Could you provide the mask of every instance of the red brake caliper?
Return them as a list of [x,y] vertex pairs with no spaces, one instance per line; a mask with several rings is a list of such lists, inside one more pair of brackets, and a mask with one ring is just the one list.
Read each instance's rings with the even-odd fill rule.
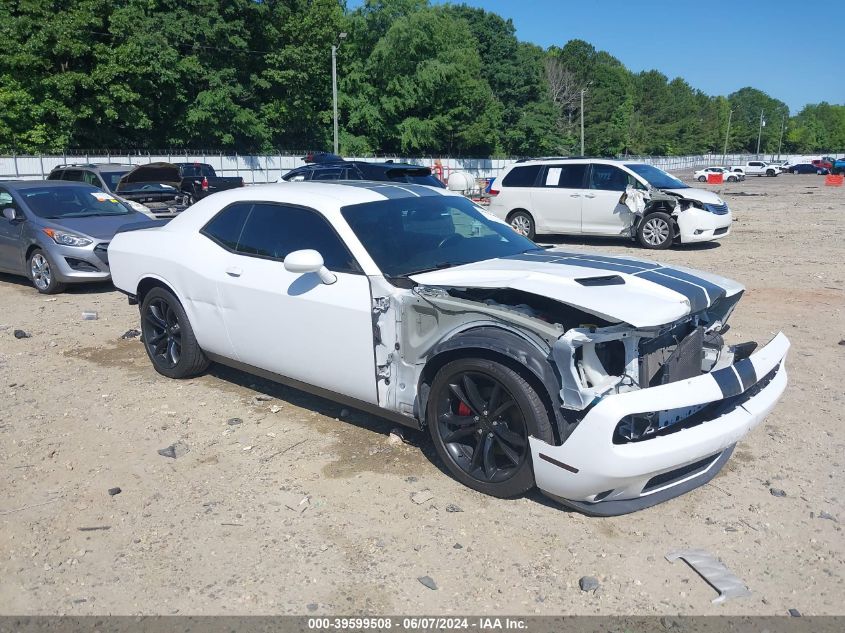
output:
[[460,416],[470,416],[472,413],[470,408],[463,402],[459,402],[457,409],[457,414]]

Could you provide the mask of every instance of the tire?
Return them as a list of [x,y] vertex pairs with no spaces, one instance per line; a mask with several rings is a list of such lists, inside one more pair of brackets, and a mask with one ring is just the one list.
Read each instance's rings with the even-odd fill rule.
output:
[[55,276],[55,268],[49,255],[40,249],[34,249],[27,260],[27,272],[30,279],[38,292],[44,294],[55,294],[63,292],[66,288],[66,284],[58,281]]
[[706,182],[707,178],[704,176],[700,176],[696,179],[700,182]]
[[532,216],[527,211],[519,210],[511,213],[508,217],[508,222],[511,226],[511,228],[521,235],[533,240],[536,234],[535,231],[535,223]]
[[668,248],[673,243],[674,233],[674,224],[671,216],[666,213],[661,211],[652,213],[646,216],[640,223],[637,229],[637,237],[640,244],[647,249],[660,250]]
[[729,182],[737,182],[737,178],[733,176],[729,176],[727,180]]
[[766,172],[766,176],[769,177],[774,177],[778,174],[773,170],[767,170]]
[[455,479],[470,488],[495,497],[508,498],[523,494],[535,486],[528,436],[532,436],[547,442],[554,442],[549,411],[536,391],[519,373],[493,360],[477,358],[465,358],[448,363],[438,371],[432,384],[427,405],[427,424],[437,453]]
[[165,376],[176,379],[191,377],[203,373],[210,363],[196,340],[192,328],[185,312],[179,301],[170,291],[157,287],[148,292],[140,306],[142,338],[145,349],[156,371]]

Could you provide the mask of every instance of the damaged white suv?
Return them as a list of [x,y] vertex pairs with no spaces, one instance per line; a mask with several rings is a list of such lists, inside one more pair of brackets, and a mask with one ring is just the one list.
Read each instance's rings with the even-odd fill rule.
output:
[[537,234],[559,234],[626,237],[637,240],[644,248],[665,249],[674,244],[685,244],[722,239],[729,234],[733,216],[726,203],[714,192],[693,188],[659,168],[643,163],[594,158],[547,158],[517,162],[491,184],[490,212],[509,223],[518,232],[532,239]]
[[144,347],[157,371],[174,379],[197,375],[213,360],[318,393],[415,428],[427,427],[440,457],[457,480],[481,492],[503,497],[522,494],[536,485],[547,495],[589,514],[608,515],[630,512],[672,498],[710,480],[726,462],[736,443],[771,411],[786,386],[784,359],[790,344],[781,333],[758,351],[755,343],[726,344],[721,336],[744,289],[736,283],[716,276],[641,260],[543,250],[462,196],[419,185],[337,181],[330,183],[288,183],[224,191],[201,201],[164,226],[142,229],[130,227],[110,241],[109,256],[114,284],[140,305]]

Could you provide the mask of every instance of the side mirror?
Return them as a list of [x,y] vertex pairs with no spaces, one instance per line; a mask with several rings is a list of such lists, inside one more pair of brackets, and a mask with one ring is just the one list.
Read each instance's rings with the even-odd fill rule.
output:
[[18,219],[21,219],[16,210],[11,207],[7,207],[2,210],[3,217],[7,219],[8,221],[12,222]]
[[338,278],[324,266],[324,261],[321,255],[318,251],[311,249],[304,249],[289,253],[284,260],[284,266],[287,271],[295,273],[317,273],[323,283],[329,285],[335,283]]

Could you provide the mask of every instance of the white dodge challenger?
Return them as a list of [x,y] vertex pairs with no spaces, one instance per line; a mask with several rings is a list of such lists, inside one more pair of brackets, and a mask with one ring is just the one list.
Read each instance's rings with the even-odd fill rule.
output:
[[639,259],[547,250],[519,235],[462,196],[420,185],[338,181],[330,183],[286,183],[225,191],[202,200],[164,226],[128,227],[110,242],[109,259],[114,284],[140,305],[143,343],[157,372],[179,379],[202,373],[212,360],[311,391],[415,428],[428,428],[437,453],[457,480],[481,492],[501,497],[517,496],[536,486],[548,496],[590,515],[614,515],[634,511],[670,499],[709,481],[724,466],[736,443],[769,413],[785,389],[788,341],[782,333],[758,350],[756,343],[725,344],[727,321],[744,290],[738,283],[713,275]]

